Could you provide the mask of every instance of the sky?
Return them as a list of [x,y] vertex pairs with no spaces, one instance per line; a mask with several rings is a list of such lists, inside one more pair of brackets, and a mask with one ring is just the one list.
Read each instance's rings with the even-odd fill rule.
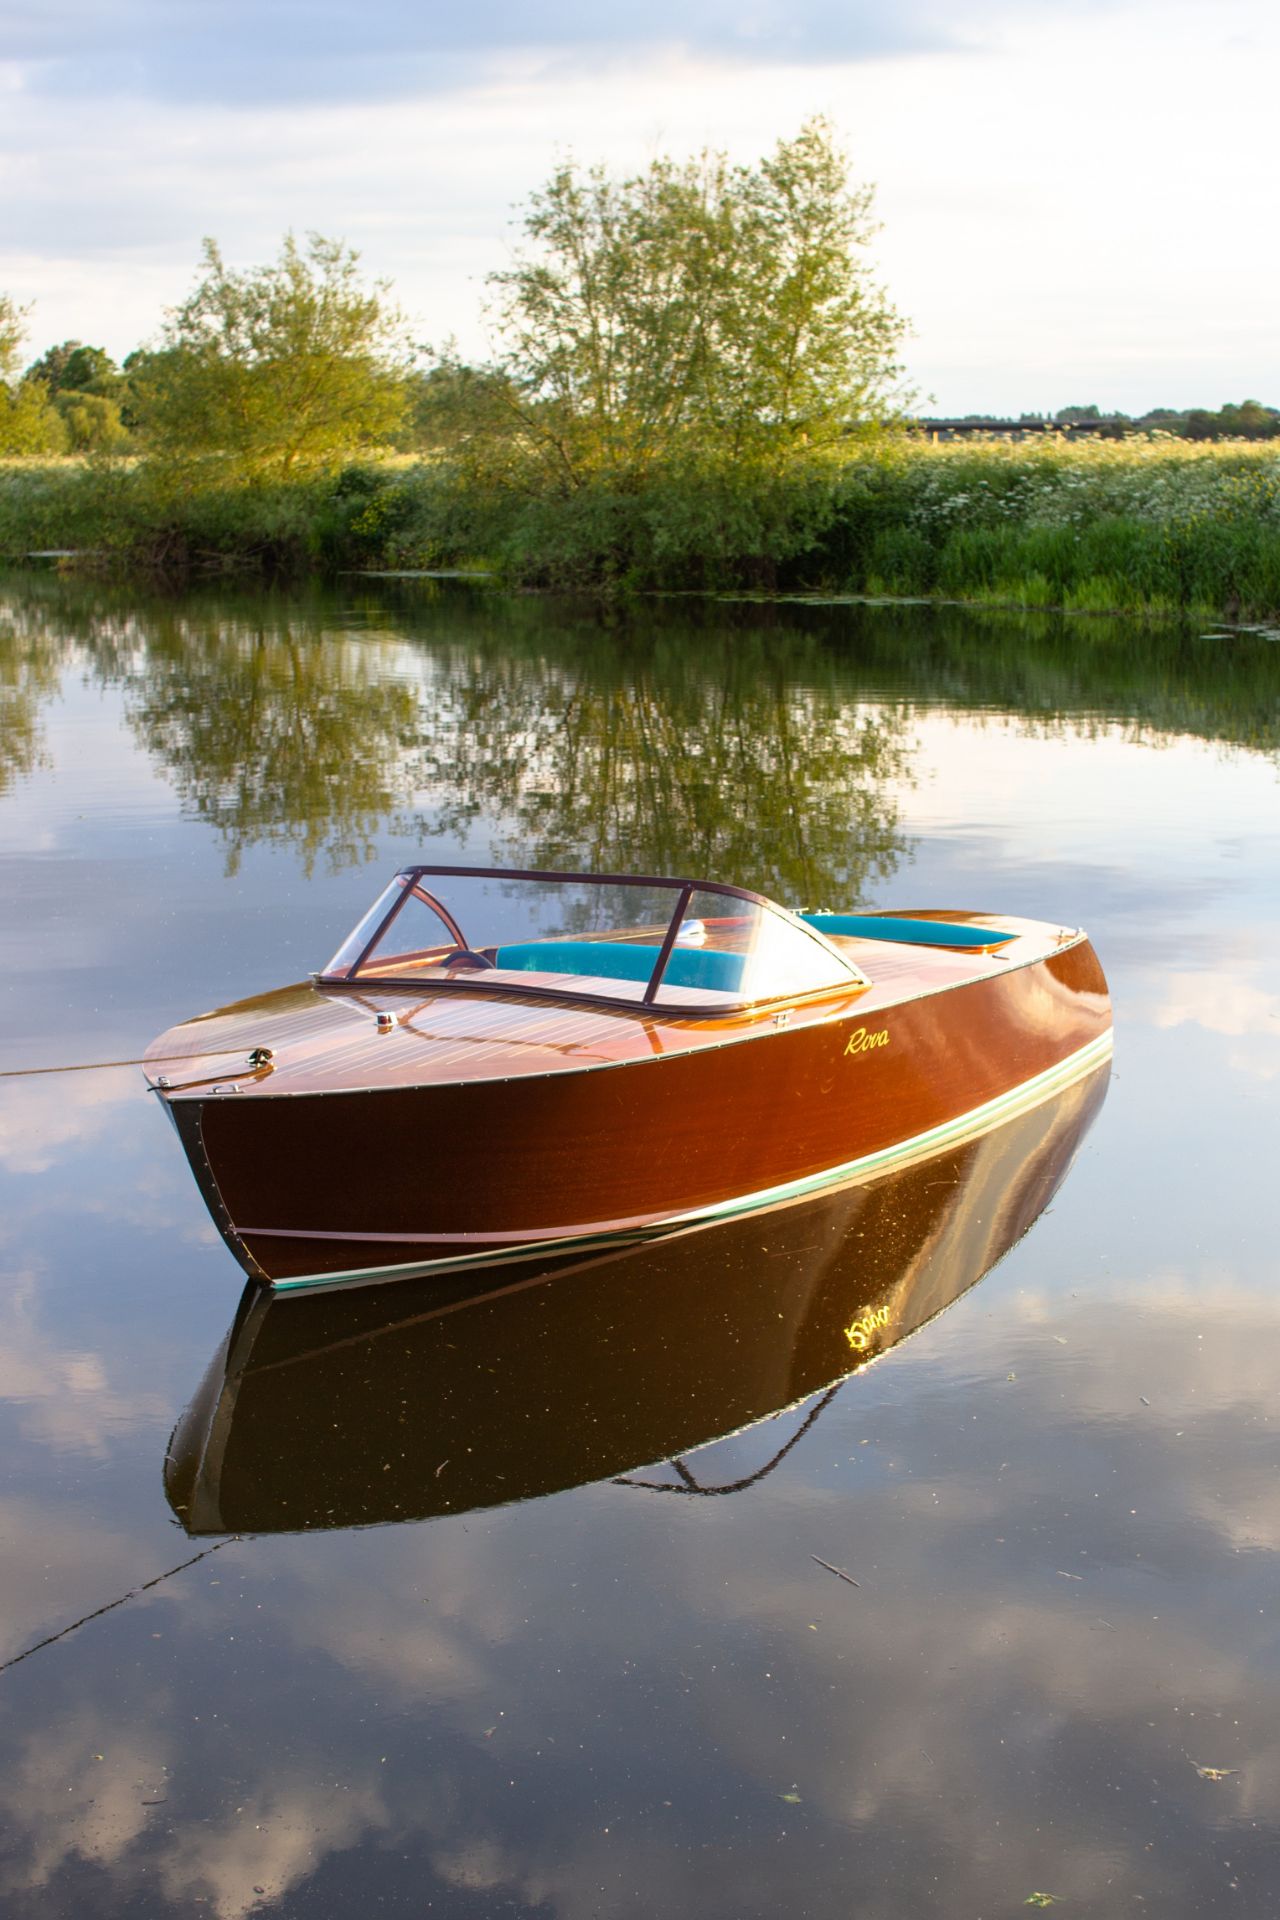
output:
[[802,0],[477,0],[366,0],[0,0],[0,290],[31,304],[30,352],[74,336],[123,354],[155,333],[194,280],[202,236],[214,235],[235,266],[270,258],[286,230],[343,236],[372,275],[391,279],[417,339],[485,354],[484,279],[517,245],[519,207],[565,154],[623,172],[710,146],[751,161],[817,111],[831,118],[859,180],[875,182],[880,229],[870,264],[912,326],[904,358],[923,411],[1017,413],[1091,402],[1128,412],[1254,397],[1280,406],[1280,262],[1272,237],[1280,158],[1264,100],[1280,56],[1280,8],[1262,0]]

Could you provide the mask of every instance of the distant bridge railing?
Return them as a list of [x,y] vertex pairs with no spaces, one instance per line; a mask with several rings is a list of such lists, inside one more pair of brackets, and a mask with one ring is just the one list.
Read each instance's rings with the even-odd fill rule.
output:
[[966,418],[954,419],[922,417],[906,422],[908,429],[936,441],[965,437],[981,437],[1019,440],[1053,435],[1070,439],[1088,435],[1118,438],[1133,430],[1132,422],[1110,417],[1072,421]]

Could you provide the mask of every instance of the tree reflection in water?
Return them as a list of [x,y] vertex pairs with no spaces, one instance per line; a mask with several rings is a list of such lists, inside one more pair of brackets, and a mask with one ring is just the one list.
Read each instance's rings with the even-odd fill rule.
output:
[[218,589],[168,600],[128,587],[41,575],[19,578],[0,600],[0,790],[38,765],[40,713],[69,667],[122,691],[132,731],[175,785],[184,809],[214,827],[232,873],[251,846],[294,847],[307,872],[372,859],[384,830],[412,835],[444,860],[471,844],[482,862],[712,875],[799,903],[853,902],[893,874],[904,852],[896,794],[911,770],[910,718],[938,706],[994,710],[1038,734],[1088,733],[1118,723],[1136,740],[1188,734],[1273,756],[1280,752],[1280,651],[1251,635],[1203,637],[1185,630],[948,608],[770,605],[651,600],[622,609],[418,581],[277,592]]
[[32,773],[42,761],[41,709],[56,696],[70,649],[60,636],[45,628],[43,621],[30,619],[21,604],[0,603],[0,794],[4,794],[17,780]]
[[[383,827],[439,842],[445,859],[480,828],[495,857],[516,864],[712,874],[798,900],[850,900],[893,871],[902,850],[893,786],[907,773],[906,723],[899,708],[863,705],[820,640],[782,623],[763,633],[662,610],[618,622],[481,593],[438,596],[392,625],[381,602],[341,605],[328,595],[189,598],[172,604],[56,580],[42,583],[10,645],[25,718],[13,751],[14,771],[30,770],[39,703],[56,689],[58,668],[78,654],[91,676],[122,689],[130,728],[175,785],[184,809],[217,830],[232,874],[251,846],[292,845],[309,873],[321,858],[333,868],[372,858]],[[61,640],[42,679],[38,635],[51,629]]]
[[732,880],[788,901],[851,900],[894,871],[902,852],[895,787],[908,774],[907,720],[898,705],[863,705],[835,657],[816,638],[782,622],[762,632],[682,616],[663,608],[656,619],[613,627],[581,617],[548,636],[545,614],[529,645],[504,622],[490,622],[441,666],[438,688],[440,728],[422,744],[423,787],[437,802],[431,825],[455,840],[482,819],[495,849],[514,863],[564,868],[706,875]]

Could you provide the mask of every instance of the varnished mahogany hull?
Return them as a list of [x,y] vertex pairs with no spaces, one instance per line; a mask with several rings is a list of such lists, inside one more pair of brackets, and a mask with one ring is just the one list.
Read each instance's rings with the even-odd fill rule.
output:
[[[1107,1091],[1107,1066],[1001,1125],[898,1170],[727,1222],[675,1232],[643,1245],[568,1261],[513,1264],[286,1299],[250,1282],[234,1324],[170,1442],[165,1490],[190,1534],[327,1528],[432,1517],[551,1493],[682,1454],[802,1401],[886,1351],[965,1293],[1029,1229],[1057,1190]],[[750,1444],[747,1472],[727,1489],[709,1461],[683,1471],[680,1488],[721,1493],[760,1478],[821,1408],[820,1401],[800,1425],[769,1430],[769,1445]]]
[[881,1156],[926,1151],[947,1128],[988,1125],[1009,1100],[1046,1090],[1054,1075],[1083,1069],[1107,1045],[1111,1016],[1105,981],[1089,942],[1082,937],[1034,963],[871,1010],[845,1000],[836,1014],[778,1027],[765,1020],[723,1041],[609,1064],[500,1078],[326,1092],[181,1099],[170,1107],[213,1216],[248,1272],[283,1286],[322,1283],[658,1231],[845,1177]]

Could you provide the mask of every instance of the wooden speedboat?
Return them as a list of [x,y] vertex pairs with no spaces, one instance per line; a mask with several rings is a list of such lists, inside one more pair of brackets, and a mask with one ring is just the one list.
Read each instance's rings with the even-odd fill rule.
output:
[[936,1149],[1069,1082],[1109,1053],[1112,1026],[1105,979],[1087,937],[1077,929],[975,912],[792,913],[747,890],[693,881],[419,866],[402,869],[323,972],[169,1029],[147,1051],[147,1076],[174,1121],[213,1219],[249,1275],[294,1290],[640,1238],[782,1201]]
[[[430,1518],[527,1499],[678,1459],[675,1474],[646,1472],[628,1484],[719,1495],[755,1484],[824,1411],[827,1390],[887,1351],[961,1297],[1029,1230],[1058,1189],[1107,1089],[1107,1064],[1025,1112],[907,1165],[725,1222],[679,1230],[639,1246],[425,1276],[352,1291],[332,1288],[291,1300],[249,1282],[232,1327],[170,1439],[164,1486],[180,1523],[193,1535],[344,1527]],[[801,1415],[738,1448],[728,1472],[714,1457],[678,1458],[794,1406]]]

